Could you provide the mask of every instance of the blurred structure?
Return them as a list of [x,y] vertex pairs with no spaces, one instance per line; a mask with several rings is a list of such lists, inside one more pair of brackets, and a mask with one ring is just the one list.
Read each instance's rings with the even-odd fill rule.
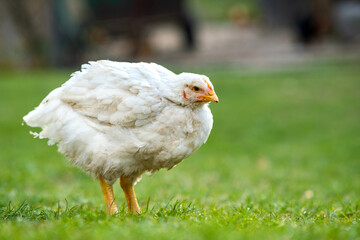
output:
[[[219,1],[213,0],[43,0],[1,0],[0,5],[0,68],[23,67],[53,67],[76,66],[89,60],[104,59],[123,61],[153,61],[165,64],[200,65],[218,64],[229,65],[246,65],[259,66],[303,61],[321,57],[347,55],[360,55],[360,0],[225,0]],[[193,11],[199,16],[203,16],[201,24],[194,20]]]
[[342,41],[348,42],[355,41],[360,41],[360,1],[344,1],[342,2],[338,2],[334,7],[333,14],[334,12],[334,29]]
[[[105,44],[109,38],[123,37],[127,39],[130,44],[126,45],[129,49],[127,59],[133,59],[145,57],[151,54],[151,47],[146,39],[149,28],[158,23],[172,23],[182,31],[186,49],[190,50],[195,47],[195,23],[194,19],[187,9],[183,0],[174,0],[170,1],[162,0],[71,0],[59,1],[55,0],[49,1],[44,0],[20,1],[5,0],[0,3],[0,14],[3,21],[0,31],[5,40],[0,42],[1,50],[12,49],[17,49],[15,53],[11,51],[7,53],[5,58],[0,61],[9,60],[10,65],[14,62],[26,62],[25,65],[36,66],[70,66],[81,63],[84,59],[84,54],[91,46]],[[14,40],[18,43],[13,44]]]
[[341,39],[345,39],[348,41],[356,41],[360,35],[360,1],[356,0],[296,0],[292,1],[282,0],[260,0],[264,13],[264,18],[267,25],[273,28],[280,27],[287,27],[292,29],[298,41],[307,44],[316,41],[322,40],[330,34],[338,35]]
[[[195,32],[194,28],[195,24],[193,18],[186,10],[185,5],[183,0],[175,0],[171,1],[161,0],[84,0],[83,3],[86,8],[87,12],[86,16],[81,19],[83,21],[75,21],[69,22],[67,18],[69,11],[64,5],[63,1],[53,1],[53,11],[55,18],[56,39],[61,39],[61,45],[57,48],[60,50],[56,55],[57,64],[64,65],[68,63],[72,64],[80,61],[76,59],[62,59],[63,57],[70,56],[74,53],[79,56],[83,56],[83,51],[87,49],[90,45],[100,45],[106,43],[109,39],[119,37],[126,38],[130,44],[126,45],[129,49],[127,59],[140,59],[151,55],[152,50],[147,38],[149,29],[158,23],[170,22],[178,26],[183,33],[186,49],[192,49],[195,45]],[[74,23],[78,29],[74,32]],[[66,51],[68,54],[63,56]],[[64,23],[61,25],[56,23]]]

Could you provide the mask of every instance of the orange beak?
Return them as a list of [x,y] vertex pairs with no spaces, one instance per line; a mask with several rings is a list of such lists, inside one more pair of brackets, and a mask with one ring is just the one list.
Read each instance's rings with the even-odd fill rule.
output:
[[213,90],[211,90],[206,93],[208,94],[202,95],[201,95],[198,97],[200,100],[201,101],[213,102],[218,103],[219,101],[218,97],[217,96]]

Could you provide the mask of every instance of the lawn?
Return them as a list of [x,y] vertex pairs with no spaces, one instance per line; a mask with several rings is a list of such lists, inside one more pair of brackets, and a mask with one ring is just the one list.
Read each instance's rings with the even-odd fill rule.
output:
[[336,61],[303,65],[288,69],[255,70],[217,69],[195,69],[194,71],[206,74],[211,78],[221,103],[211,105],[214,117],[214,128],[207,143],[193,155],[170,171],[162,170],[153,175],[145,175],[136,188],[139,203],[144,212],[139,216],[128,215],[119,183],[115,183],[115,193],[121,210],[117,216],[109,217],[105,215],[105,207],[99,184],[89,176],[71,165],[56,150],[55,146],[48,147],[45,140],[34,139],[28,134],[31,129],[22,125],[22,117],[42,100],[50,90],[58,86],[67,79],[71,71],[0,72],[0,239],[217,239],[360,239],[360,61]]

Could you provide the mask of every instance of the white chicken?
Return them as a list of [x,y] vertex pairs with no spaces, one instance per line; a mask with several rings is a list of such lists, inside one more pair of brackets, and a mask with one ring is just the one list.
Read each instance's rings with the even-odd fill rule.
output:
[[41,133],[32,133],[40,138],[49,138],[48,144],[58,144],[58,151],[63,154],[75,165],[90,173],[99,180],[104,195],[107,212],[111,215],[117,212],[112,186],[115,181],[120,177],[120,183],[125,195],[129,211],[138,215],[140,210],[133,187],[145,171],[153,172],[163,168],[170,169],[199,148],[207,139],[212,128],[213,121],[211,112],[208,106],[208,102],[219,102],[213,87],[207,76],[189,73],[182,73],[177,75],[163,67],[154,63],[131,63],[103,60],[82,65],[82,70],[74,73],[71,78],[60,87],[54,90],[43,100],[39,106],[25,116],[24,120],[29,126],[42,128]]

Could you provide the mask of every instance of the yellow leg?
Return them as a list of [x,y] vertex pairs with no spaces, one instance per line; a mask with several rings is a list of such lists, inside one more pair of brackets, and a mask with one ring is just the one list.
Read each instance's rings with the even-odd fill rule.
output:
[[113,190],[113,187],[108,184],[102,176],[100,176],[99,179],[102,190],[104,197],[106,205],[106,210],[107,214],[112,215],[116,213],[117,211],[117,207],[115,201]]
[[141,212],[140,208],[137,201],[133,185],[133,182],[127,178],[123,176],[120,179],[120,185],[124,192],[126,199],[128,207],[129,212],[131,212],[134,214],[140,214]]

